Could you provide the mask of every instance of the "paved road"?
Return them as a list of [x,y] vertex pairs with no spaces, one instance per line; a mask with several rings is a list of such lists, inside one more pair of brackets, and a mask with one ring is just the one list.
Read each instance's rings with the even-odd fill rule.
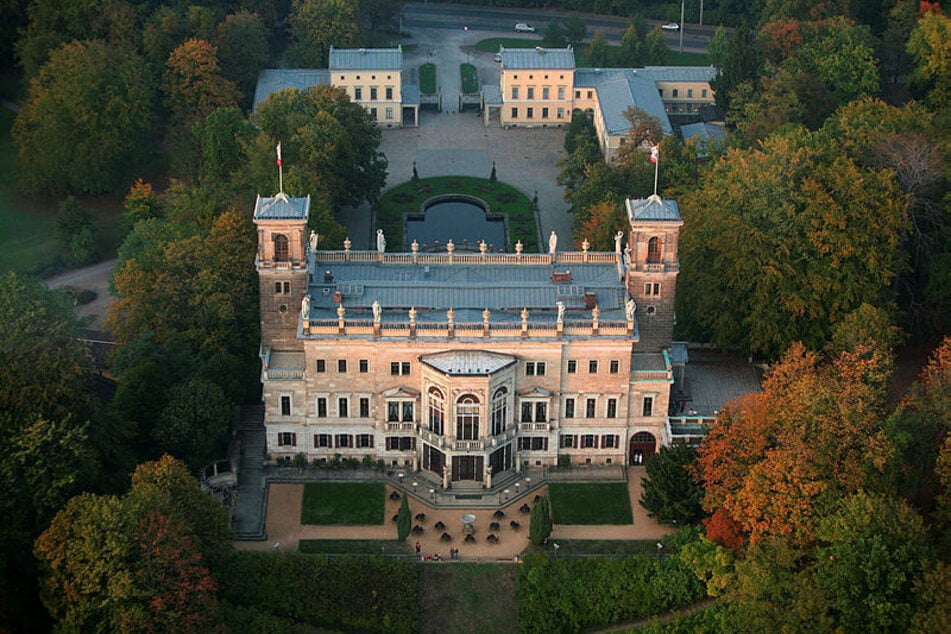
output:
[[109,292],[109,288],[112,272],[118,260],[111,259],[78,269],[69,271],[51,278],[46,281],[48,288],[57,288],[63,286],[70,286],[81,289],[87,289],[96,292],[97,297],[92,303],[76,306],[76,313],[81,317],[88,319],[87,327],[96,330],[102,330],[103,323],[110,305],[114,299]]

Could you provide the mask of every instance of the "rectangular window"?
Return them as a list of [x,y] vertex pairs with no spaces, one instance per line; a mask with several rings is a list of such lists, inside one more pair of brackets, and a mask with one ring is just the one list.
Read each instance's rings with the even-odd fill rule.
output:
[[596,398],[586,398],[585,417],[588,418],[596,418]]
[[653,397],[644,397],[643,401],[642,416],[648,417],[652,415],[653,405]]
[[609,418],[617,418],[617,399],[613,398],[609,398],[607,402],[606,417]]
[[663,97],[663,89],[658,89],[659,95],[662,99]]
[[321,373],[326,372],[326,360],[322,359],[316,359],[316,372]]
[[373,435],[369,434],[361,434],[357,436],[357,447],[362,448],[373,448],[374,444],[374,439]]
[[575,398],[567,398],[565,401],[565,405],[564,418],[574,418],[575,414]]
[[687,92],[687,96],[688,98],[692,98],[693,96],[693,89],[688,89]]
[[377,100],[378,96],[378,91],[377,87],[371,87],[370,90],[370,100],[375,101]]
[[548,442],[547,437],[519,437],[519,450],[527,450],[542,451],[547,450]]
[[399,401],[391,401],[387,403],[387,422],[399,422]]
[[335,437],[335,446],[341,448],[345,448],[352,447],[353,445],[352,437],[347,434],[337,434]]
[[359,372],[362,373],[368,373],[368,369],[369,365],[367,359],[363,359],[359,360]]
[[518,108],[514,106],[511,110],[511,118],[516,119],[518,118]]
[[588,90],[587,93],[587,99],[589,99],[589,100],[593,98],[593,92],[592,90]]
[[673,98],[677,98],[679,93],[678,89],[674,88],[676,89],[672,89],[672,96]]
[[338,398],[338,417],[345,418],[349,416],[349,402],[347,398]]
[[410,362],[401,362],[401,367],[400,365],[401,373],[401,374],[405,376],[410,375],[410,371],[411,367]]
[[530,119],[533,118],[534,110],[534,108],[530,107],[528,108],[527,109],[526,118]]
[[708,93],[707,89],[702,89],[701,93],[701,97],[704,98],[706,98]]
[[539,402],[535,404],[535,422],[547,422],[547,403]]
[[549,108],[547,107],[543,107],[542,110],[542,118],[544,119],[548,119],[549,117]]
[[575,99],[581,99],[581,92],[580,90],[576,90],[575,93]]
[[618,447],[619,441],[619,437],[616,435],[602,435],[601,438],[601,448],[614,448]]
[[327,398],[323,397],[317,397],[317,416],[321,418],[327,418]]
[[566,434],[561,436],[560,445],[563,448],[575,448],[575,436],[570,434]]
[[609,371],[611,374],[615,374],[619,373],[619,360],[611,360],[610,362]]
[[399,437],[386,437],[386,450],[391,451],[395,451],[399,450]]
[[411,401],[402,401],[402,422],[414,422],[414,403]]
[[345,359],[339,359],[338,362],[338,373],[346,373],[347,371],[347,360]]
[[557,119],[563,119],[564,117],[565,109],[561,107],[558,107],[556,111],[556,115]]
[[359,399],[359,416],[362,418],[370,418],[370,413],[369,398],[363,397]]
[[514,85],[511,89],[511,99],[515,100],[519,99],[519,87]]
[[362,98],[362,87],[355,87],[354,90],[354,100],[359,102]]
[[401,450],[406,451],[416,450],[416,439],[413,437],[399,437],[399,446]]
[[291,415],[291,397],[286,395],[280,397],[280,401],[281,415],[286,416]]
[[372,107],[368,109],[370,114],[375,121],[378,117],[378,110],[376,107]]
[[557,90],[557,99],[562,100],[566,99],[565,98],[565,87],[563,86],[559,86]]
[[527,99],[532,101],[535,97],[535,92],[534,87],[530,86],[527,89]]
[[647,283],[644,287],[644,294],[648,296],[658,296],[660,293],[660,283]]
[[314,446],[318,448],[327,448],[332,446],[330,434],[314,434]]
[[291,290],[290,282],[275,282],[275,294],[290,294]]
[[597,448],[597,436],[589,434],[581,435],[581,448]]
[[531,376],[544,376],[546,371],[545,362],[526,362],[525,371],[526,369],[526,375]]
[[394,118],[393,115],[393,109],[392,107],[388,107],[386,108],[385,109],[385,117],[387,120],[391,120]]
[[594,374],[598,372],[598,361],[596,360],[589,360],[589,368],[588,372],[591,374]]
[[572,374],[576,373],[577,369],[577,361],[572,359],[567,361],[567,373]]
[[531,403],[526,401],[521,403],[521,422],[532,422],[532,407]]
[[290,432],[279,432],[278,435],[278,445],[281,447],[288,447],[286,446],[295,447],[296,445],[296,433]]
[[399,375],[400,373],[400,366],[399,362],[391,362],[391,375]]
[[550,98],[550,87],[546,86],[545,85],[542,89],[542,99],[545,100],[549,100]]
[[391,87],[386,87],[385,90],[385,96],[386,100],[392,100],[393,98],[393,88]]

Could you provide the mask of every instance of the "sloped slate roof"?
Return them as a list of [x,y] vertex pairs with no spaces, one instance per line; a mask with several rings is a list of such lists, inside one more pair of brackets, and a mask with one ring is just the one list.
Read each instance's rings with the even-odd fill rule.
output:
[[403,55],[401,47],[393,48],[371,48],[349,49],[338,49],[330,47],[328,67],[330,71],[349,70],[359,70],[398,71],[402,69]]
[[595,69],[585,68],[575,71],[575,87],[594,87],[598,92],[598,101],[608,134],[613,135],[623,135],[630,127],[630,123],[623,115],[624,111],[631,106],[638,108],[658,119],[664,134],[669,134],[673,131],[654,80],[640,75],[639,71],[628,69]]
[[287,88],[293,88],[303,91],[318,85],[331,84],[329,71],[324,69],[264,69],[259,74],[254,99],[254,109],[256,110],[260,103],[264,102],[273,94]]
[[458,376],[463,375],[485,375],[492,374],[515,363],[516,359],[514,356],[485,351],[465,350],[451,350],[422,356],[420,361],[445,374]]
[[638,69],[638,73],[649,78],[653,81],[676,82],[708,82],[713,80],[717,74],[716,68],[711,66],[649,66]]
[[283,194],[279,194],[273,197],[257,197],[254,213],[254,219],[271,219],[275,220],[294,219],[308,219],[310,200],[309,194],[306,198],[296,198],[287,196]]
[[629,219],[633,221],[642,221],[675,222],[682,223],[682,219],[677,201],[670,199],[663,199],[656,194],[644,199],[626,199],[625,204]]
[[507,70],[569,70],[575,68],[575,59],[572,47],[562,48],[551,48],[537,47],[533,48],[516,48],[502,49],[502,69]]

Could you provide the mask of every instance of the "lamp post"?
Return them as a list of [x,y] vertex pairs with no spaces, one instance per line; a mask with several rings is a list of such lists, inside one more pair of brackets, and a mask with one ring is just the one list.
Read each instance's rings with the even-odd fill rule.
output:
[[679,49],[680,53],[683,53],[683,34],[684,28],[685,6],[685,0],[682,0],[681,13],[680,25],[679,34]]
[[413,491],[414,495],[416,494],[418,483],[415,481],[412,482]]
[[503,491],[505,498],[506,502],[509,499],[510,491],[509,489],[504,489]]
[[467,56],[467,64],[470,63],[470,49],[468,45],[468,40],[467,36],[469,28],[466,24],[463,28],[465,33],[464,38],[464,47],[466,48]]
[[429,491],[432,501],[435,502],[435,490],[434,488],[430,488]]
[[515,483],[515,487],[516,497],[519,493],[520,483],[518,482]]
[[405,475],[403,472],[399,472],[397,475],[400,485],[402,486]]

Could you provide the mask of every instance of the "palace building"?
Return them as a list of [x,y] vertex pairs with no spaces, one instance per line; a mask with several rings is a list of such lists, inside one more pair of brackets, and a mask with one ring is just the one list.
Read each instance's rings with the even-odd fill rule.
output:
[[257,199],[253,217],[259,234],[256,264],[260,282],[262,379],[268,456],[272,459],[303,454],[309,461],[348,458],[382,460],[387,466],[423,471],[444,482],[472,481],[490,486],[493,475],[558,464],[639,464],[660,446],[672,442],[668,417],[675,370],[671,357],[681,218],[677,202],[656,197],[627,201],[628,231],[617,235],[613,252],[560,250],[557,236],[551,234],[547,254],[523,253],[519,242],[512,253],[490,253],[483,243],[477,251],[464,252],[449,241],[439,253],[422,253],[415,243],[410,253],[387,253],[385,236],[378,231],[376,250],[334,249],[306,231],[310,199],[280,195]]

